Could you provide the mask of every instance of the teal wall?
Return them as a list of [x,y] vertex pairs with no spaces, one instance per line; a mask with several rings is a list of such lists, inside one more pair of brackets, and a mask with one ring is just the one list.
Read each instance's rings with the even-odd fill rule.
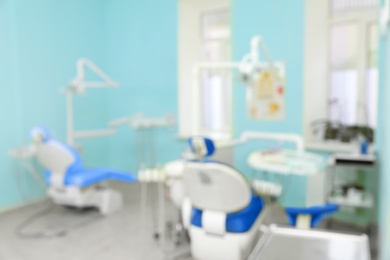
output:
[[0,114],[0,119],[2,123],[2,132],[0,136],[0,148],[1,153],[0,160],[1,169],[0,180],[0,208],[8,206],[18,202],[21,200],[21,195],[15,191],[16,187],[16,180],[13,174],[15,169],[14,165],[7,155],[8,149],[21,142],[21,138],[19,129],[21,124],[19,118],[16,116],[20,114],[20,105],[18,102],[18,94],[19,90],[15,82],[17,79],[15,72],[17,64],[14,58],[15,50],[13,43],[15,37],[11,22],[13,18],[12,14],[10,11],[12,7],[9,2],[0,1],[0,57],[2,57],[0,61],[0,77],[1,81],[0,86],[0,101],[1,105]]
[[[90,90],[84,95],[75,98],[75,123],[77,129],[86,129],[105,128],[109,120],[143,111],[147,116],[159,116],[168,113],[177,114],[177,43],[176,39],[177,23],[177,8],[176,1],[148,1],[62,0],[56,1],[44,0],[26,1],[1,0],[0,5],[0,49],[1,97],[2,107],[10,108],[0,110],[1,121],[7,126],[1,134],[0,150],[3,154],[0,157],[1,172],[0,177],[0,209],[11,207],[24,202],[15,176],[17,172],[17,161],[8,156],[8,150],[24,143],[29,143],[28,130],[35,125],[45,125],[52,129],[60,139],[65,140],[65,99],[59,92],[59,88],[65,86],[75,76],[75,61],[80,57],[89,58],[122,85],[120,89]],[[110,166],[126,170],[136,171],[137,167],[136,159],[140,152],[133,144],[136,137],[133,131],[126,127],[121,127],[117,136],[101,138],[80,140],[85,164],[89,166]],[[158,163],[177,158],[184,146],[183,142],[178,141],[176,129],[156,132],[157,147],[160,152]],[[22,171],[22,181],[30,199],[40,198],[44,193],[26,171]]]
[[[156,1],[152,0],[135,1],[121,0],[110,0],[107,4],[107,33],[108,71],[113,78],[121,83],[121,88],[116,91],[112,91],[110,95],[110,118],[114,119],[131,115],[138,112],[142,112],[147,116],[161,116],[167,113],[177,115],[177,0]],[[113,167],[136,172],[138,166],[137,159],[141,152],[140,146],[135,145],[139,137],[128,126],[124,126],[119,129],[118,135],[112,138],[110,145],[111,163]],[[171,130],[158,130],[155,134],[158,162],[160,164],[178,158],[184,146],[177,138],[177,129]]]
[[[245,87],[237,83],[233,90],[234,106],[234,131],[236,136],[240,135],[243,131],[250,130],[269,132],[288,132],[303,135],[303,92],[304,40],[305,4],[304,0],[291,1],[277,0],[270,1],[264,0],[232,0],[233,59],[237,61],[245,54],[249,52],[250,48],[249,43],[252,36],[257,34],[262,37],[273,60],[278,61],[284,61],[286,65],[287,84],[286,85],[286,117],[284,121],[269,122],[250,120],[247,115],[246,108]],[[235,161],[237,166],[244,174],[248,175],[252,172],[245,161],[251,151],[262,149],[273,144],[261,142],[258,142],[235,149]],[[295,176],[289,186],[295,188],[290,190],[294,195],[290,199],[298,203],[305,198],[304,189],[305,180]]]
[[[51,1],[47,0],[19,1],[3,0],[1,12],[7,13],[4,23],[6,28],[0,28],[5,37],[0,37],[0,44],[13,46],[12,54],[7,53],[11,68],[6,60],[0,61],[0,66],[7,67],[1,72],[6,72],[6,81],[15,86],[7,89],[5,95],[13,95],[13,116],[6,113],[4,121],[13,126],[6,130],[17,134],[15,139],[8,139],[0,145],[3,151],[29,140],[26,131],[33,125],[42,124],[52,127],[60,138],[65,138],[65,105],[63,96],[58,94],[58,88],[65,85],[74,75],[74,62],[79,57],[88,57],[104,69],[115,80],[121,83],[120,89],[92,91],[76,99],[76,126],[81,129],[104,127],[108,120],[143,112],[148,116],[160,116],[167,113],[177,114],[177,0],[161,1],[148,0],[140,1],[114,0]],[[285,61],[287,66],[287,119],[281,122],[257,122],[247,119],[245,108],[245,94],[243,86],[235,86],[234,91],[234,120],[236,136],[247,129],[264,131],[302,133],[302,101],[304,4],[303,0],[287,3],[280,1],[232,0],[233,54],[234,60],[238,60],[248,51],[250,38],[255,34],[260,34],[264,39],[274,59]],[[116,136],[82,141],[86,163],[91,166],[104,165],[135,172],[141,149],[133,144],[139,139],[133,130],[125,126],[120,128]],[[158,160],[160,164],[178,157],[186,144],[177,139],[177,130],[160,130],[156,133]],[[7,187],[0,208],[19,203],[20,199],[13,180],[14,172],[11,167],[12,160],[5,154],[1,159],[7,168],[0,176]],[[250,151],[264,147],[264,143],[236,149],[236,165],[248,176],[249,170],[246,164],[246,157]],[[298,184],[293,186],[302,187],[304,181],[297,179]],[[277,19],[267,14],[278,14]],[[108,108],[95,110],[96,106]]]
[[[8,150],[22,144],[30,142],[28,131],[33,125],[44,125],[52,128],[60,139],[65,139],[65,97],[59,93],[59,88],[65,86],[75,76],[75,60],[80,57],[89,58],[104,68],[106,62],[105,55],[104,28],[100,25],[105,18],[102,0],[62,0],[58,1],[44,0],[31,1],[27,0],[0,0],[0,99],[1,105],[0,116],[2,128],[0,140],[0,209],[11,207],[24,202],[26,198],[21,196],[16,179],[16,161],[8,156]],[[108,111],[100,110],[98,114],[94,108],[101,106],[107,106],[107,96],[104,92],[96,93],[91,92],[76,100],[76,124],[79,128],[104,127],[108,119]],[[89,140],[81,142],[84,146],[85,161],[89,165],[95,165],[106,164],[108,156],[108,141],[104,140],[93,143]],[[26,172],[21,172],[21,181],[29,200],[41,197],[44,193]]]

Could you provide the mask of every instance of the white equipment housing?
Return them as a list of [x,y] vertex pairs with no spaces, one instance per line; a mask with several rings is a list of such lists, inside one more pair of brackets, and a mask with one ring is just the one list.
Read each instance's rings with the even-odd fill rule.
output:
[[[298,198],[292,202],[293,204],[288,206],[301,207],[309,207],[319,205],[326,203],[326,191],[325,174],[327,165],[325,160],[322,156],[304,151],[304,142],[302,137],[296,134],[280,133],[273,133],[248,131],[241,134],[239,138],[230,142],[227,142],[217,148],[221,149],[245,144],[251,141],[274,141],[294,144],[296,150],[265,150],[255,151],[250,154],[247,160],[248,165],[257,173],[262,172],[271,173],[279,176],[277,177],[287,179],[286,183],[288,183],[288,179],[292,175],[305,178],[305,200]],[[282,195],[283,191],[288,190],[288,187],[282,187],[282,183],[278,183],[255,179],[253,182],[253,187],[258,193],[270,195],[278,197]]]
[[319,230],[306,230],[284,227],[280,227],[276,225],[271,225],[259,241],[248,260],[266,260],[277,259],[300,260],[328,260],[332,259],[337,260],[371,260],[368,235],[361,235],[343,234]]
[[195,208],[202,210],[202,228],[191,224],[189,228],[189,232],[191,240],[191,251],[193,259],[212,260],[219,259],[230,260],[240,260],[248,257],[260,235],[259,228],[264,210],[261,211],[248,231],[241,233],[233,233],[226,230],[226,222],[228,214],[237,212],[242,210],[250,204],[251,196],[251,191],[250,186],[242,175],[235,169],[223,164],[212,162],[190,162],[186,165],[183,179],[186,192],[190,201]]
[[194,259],[215,260],[219,259],[228,260],[241,260],[245,259],[249,256],[260,236],[259,230],[261,222],[260,217],[255,224],[254,224],[249,232],[240,234],[227,234],[220,236],[215,234],[209,233],[202,229],[197,227],[191,226],[190,230],[191,244],[191,252]]
[[113,213],[119,210],[123,207],[123,199],[121,193],[115,190],[108,188],[99,187],[95,185],[84,189],[79,187],[73,186],[69,186],[62,188],[54,187],[50,187],[47,192],[48,196],[53,200],[53,202],[59,205],[71,206],[79,208],[93,207],[97,208],[102,215],[108,215]]

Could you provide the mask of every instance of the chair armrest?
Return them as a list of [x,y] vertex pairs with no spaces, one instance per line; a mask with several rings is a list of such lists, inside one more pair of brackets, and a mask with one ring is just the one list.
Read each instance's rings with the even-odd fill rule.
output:
[[207,233],[215,235],[224,235],[226,232],[226,222],[227,214],[223,212],[217,211],[212,211],[204,210],[202,216],[202,227]]

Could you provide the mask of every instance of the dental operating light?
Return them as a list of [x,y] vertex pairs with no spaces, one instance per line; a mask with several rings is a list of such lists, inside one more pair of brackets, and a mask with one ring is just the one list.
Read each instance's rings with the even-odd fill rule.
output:
[[193,125],[193,131],[191,135],[195,136],[200,134],[201,110],[202,112],[200,99],[201,93],[201,85],[202,87],[200,76],[202,70],[213,69],[229,70],[236,69],[239,71],[241,78],[249,88],[253,87],[253,82],[255,82],[258,75],[264,68],[271,70],[270,76],[274,79],[276,78],[278,73],[284,74],[285,68],[284,63],[280,61],[276,62],[273,61],[268,51],[264,42],[260,36],[256,35],[252,37],[250,44],[250,52],[244,55],[242,59],[238,62],[233,61],[219,62],[199,62],[194,65],[192,70],[193,84],[193,100],[195,106],[192,111]]
[[269,67],[274,68],[274,64],[272,59],[261,37],[257,35],[252,38],[250,43],[251,49],[250,53],[244,55],[240,63],[238,68],[241,74],[242,78],[245,82],[253,80],[251,79],[254,77],[252,76],[261,71],[261,65],[265,63],[260,60],[260,53],[264,56],[266,62],[268,63]]

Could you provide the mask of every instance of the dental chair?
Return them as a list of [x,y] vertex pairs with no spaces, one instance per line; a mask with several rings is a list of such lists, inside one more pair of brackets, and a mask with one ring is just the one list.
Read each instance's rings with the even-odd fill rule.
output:
[[249,184],[240,172],[228,165],[206,159],[213,154],[215,149],[213,142],[209,138],[191,138],[189,142],[193,151],[197,156],[197,160],[187,162],[184,172],[183,180],[186,193],[192,205],[192,212],[190,221],[189,232],[191,240],[191,254],[194,259],[211,260],[239,260],[247,258],[258,240],[260,235],[260,226],[264,210],[265,203],[261,198],[253,194]]
[[45,179],[48,186],[48,196],[57,204],[78,207],[76,208],[94,207],[98,208],[101,214],[106,215],[113,213],[122,208],[123,202],[122,195],[118,191],[101,186],[102,182],[112,180],[131,183],[136,182],[136,177],[128,173],[107,169],[96,168],[94,169],[87,169],[83,167],[80,155],[75,149],[55,139],[49,130],[43,127],[35,127],[29,132],[34,141],[35,154],[40,163],[46,168],[45,175]]

